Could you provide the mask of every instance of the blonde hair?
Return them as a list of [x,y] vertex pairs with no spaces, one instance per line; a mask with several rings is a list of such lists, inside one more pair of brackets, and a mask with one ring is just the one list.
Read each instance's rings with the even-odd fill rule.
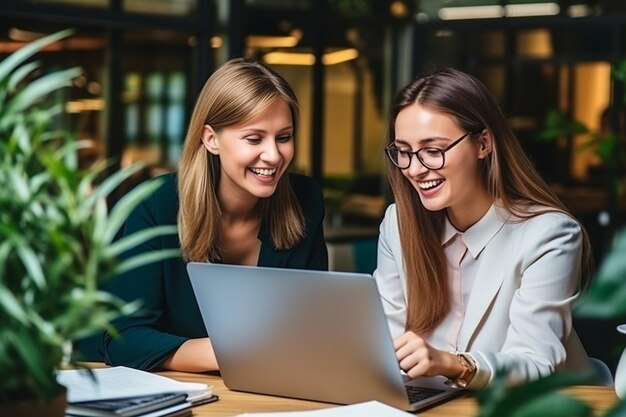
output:
[[[498,200],[508,211],[521,218],[529,218],[546,212],[555,211],[570,214],[568,210],[550,189],[531,163],[492,96],[482,82],[472,76],[457,70],[444,68],[422,77],[418,77],[398,93],[390,112],[387,143],[395,141],[395,121],[400,111],[414,103],[425,105],[454,117],[462,130],[473,133],[469,138],[477,137],[485,128],[493,136],[493,148],[489,157],[482,161],[481,174],[486,188],[494,200]],[[444,225],[445,210],[430,212],[424,208],[416,191],[399,169],[387,160],[387,170],[396,205],[408,290],[408,307],[406,328],[422,334],[432,331],[443,319],[450,309],[450,301],[448,292],[446,258],[440,241]],[[582,283],[584,288],[591,275],[593,264],[588,236],[581,224],[583,236],[583,250]],[[537,205],[544,208],[537,211]]]
[[[217,262],[221,260],[218,244],[221,212],[216,190],[220,174],[220,157],[208,152],[201,142],[204,126],[208,124],[218,133],[225,128],[250,120],[262,113],[277,98],[284,100],[291,112],[294,135],[298,124],[299,112],[296,96],[287,82],[278,74],[261,63],[238,58],[229,61],[218,68],[205,83],[197,99],[188,128],[178,170],[178,190],[179,198],[178,227],[183,257],[186,261]],[[290,184],[288,175],[284,175],[279,181],[275,192],[271,197],[261,200],[259,206],[260,214],[267,225],[275,249],[284,250],[292,248],[304,238],[304,220],[301,208]]]

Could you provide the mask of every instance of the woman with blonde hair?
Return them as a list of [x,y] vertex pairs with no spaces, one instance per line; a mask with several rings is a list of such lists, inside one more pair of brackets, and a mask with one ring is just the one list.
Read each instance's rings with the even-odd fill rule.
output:
[[454,69],[444,68],[415,79],[398,93],[390,114],[386,152],[388,173],[395,201],[386,211],[380,230],[376,278],[401,368],[411,377],[442,375],[454,386],[480,388],[488,384],[498,370],[507,368],[510,381],[528,380],[562,369],[591,369],[588,359],[572,327],[571,308],[591,274],[590,249],[586,233],[537,173],[488,90],[477,78]]
[[133,249],[128,255],[159,249],[180,247],[183,257],[159,261],[115,278],[107,289],[126,300],[140,299],[143,304],[141,314],[119,320],[115,323],[121,338],[104,335],[104,358],[108,364],[128,366],[147,370],[162,369],[201,372],[218,368],[186,271],[186,263],[192,261],[261,266],[326,270],[328,262],[322,227],[324,207],[320,188],[311,178],[286,172],[294,156],[294,139],[298,123],[298,105],[294,92],[282,77],[261,63],[236,58],[219,67],[208,79],[198,97],[189,125],[177,173],[165,174],[163,185],[131,215],[125,227],[125,234],[162,225],[177,224],[178,235],[159,238]]

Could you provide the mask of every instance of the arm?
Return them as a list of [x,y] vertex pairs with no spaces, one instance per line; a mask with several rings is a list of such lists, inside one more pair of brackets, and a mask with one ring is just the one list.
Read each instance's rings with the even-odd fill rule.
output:
[[200,339],[191,339],[186,341],[172,354],[163,362],[162,367],[163,369],[187,372],[205,372],[219,369],[215,355],[209,338],[204,338]]
[[[511,298],[501,294],[508,292],[501,288],[498,303],[507,307],[508,317],[494,317],[497,313],[492,310],[483,320],[481,332],[485,335],[484,341],[479,343],[480,347],[468,352],[477,366],[476,373],[468,388],[481,388],[488,384],[497,370],[506,368],[511,382],[530,380],[551,373],[565,362],[567,355],[565,343],[571,332],[571,305],[577,296],[580,276],[581,248],[581,232],[577,223],[564,215],[551,214],[531,221],[519,233],[507,237],[514,240],[520,244],[501,244],[498,249],[512,266],[513,276],[507,277],[511,284]],[[411,332],[407,332],[394,341],[396,352],[402,368],[412,377],[423,375],[443,375],[449,378],[456,378],[463,372],[463,368],[454,354],[433,348],[425,340]],[[499,319],[507,323],[505,327],[491,324]],[[504,309],[492,308],[504,315]],[[481,269],[489,271],[489,264]]]
[[[113,365],[121,365],[148,370],[153,370],[163,365],[165,360],[189,340],[192,335],[181,332],[176,334],[166,331],[165,323],[169,323],[171,328],[178,329],[172,323],[174,313],[189,318],[190,306],[196,300],[189,300],[189,305],[183,305],[185,300],[171,302],[178,307],[174,310],[168,309],[167,297],[175,297],[175,294],[167,294],[166,281],[169,281],[169,288],[181,292],[187,279],[181,259],[170,259],[155,262],[125,273],[106,283],[104,289],[127,301],[141,300],[142,304],[141,310],[134,315],[119,318],[113,323],[120,337],[115,339],[110,333],[104,333],[103,348],[106,363]],[[141,204],[130,216],[125,226],[124,234],[131,234],[137,231],[163,224],[174,224],[176,220],[175,188],[172,181],[165,183],[155,194]],[[177,247],[177,239],[174,235],[152,239],[123,254],[122,258],[126,258],[139,254],[159,249]],[[199,364],[213,355],[211,350],[198,357]],[[170,364],[176,366],[177,360]]]
[[325,214],[325,205],[323,195],[321,189],[316,181],[309,177],[295,174],[290,174],[291,185],[296,195],[305,219],[306,235],[301,243],[306,257],[302,266],[308,269],[319,270],[328,270],[328,255],[323,228],[323,222]]
[[323,222],[325,214],[325,209],[323,196],[321,190],[316,185],[313,195],[315,195],[318,209],[314,212],[312,217],[309,221],[311,222],[313,235],[311,243],[311,250],[308,262],[308,268],[318,270],[328,270],[328,253],[323,231]]
[[324,237],[322,224],[320,223],[314,236],[312,242],[310,256],[308,262],[307,268],[317,270],[328,270],[328,255],[326,243]]
[[478,365],[478,372],[470,387],[477,388],[485,385],[491,380],[498,369],[506,368],[511,382],[523,381],[537,378],[553,372],[565,363],[568,353],[564,345],[572,330],[572,304],[577,299],[580,288],[582,237],[580,226],[571,218],[562,214],[551,213],[542,215],[529,221],[528,227],[524,228],[523,234],[515,236],[520,242],[521,253],[519,263],[519,286],[511,299],[509,311],[509,324],[501,349],[492,351],[481,349],[470,352]]
[[394,339],[405,333],[406,315],[406,303],[403,265],[395,205],[391,204],[387,209],[383,220],[380,226],[377,255],[377,267],[373,274],[376,281],[391,335]]

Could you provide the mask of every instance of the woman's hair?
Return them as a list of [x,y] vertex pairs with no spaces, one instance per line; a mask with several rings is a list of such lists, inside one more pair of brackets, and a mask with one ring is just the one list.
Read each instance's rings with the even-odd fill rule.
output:
[[[454,117],[461,130],[472,133],[469,139],[474,139],[485,129],[493,136],[492,152],[482,162],[481,173],[484,184],[491,196],[508,211],[521,218],[529,218],[548,211],[569,212],[537,172],[518,141],[495,101],[483,83],[471,75],[449,68],[442,68],[415,79],[398,93],[390,113],[387,142],[392,143],[395,139],[395,122],[399,112],[412,104],[417,103]],[[416,191],[399,169],[387,160],[387,170],[395,200],[408,285],[408,307],[406,329],[426,334],[444,319],[450,308],[448,292],[446,258],[441,243],[441,237],[445,222],[445,210],[430,212],[424,208]],[[583,251],[582,282],[584,287],[591,275],[592,261],[588,236],[581,224],[583,236]]]
[[[279,74],[260,63],[237,58],[229,61],[218,68],[205,83],[197,99],[188,128],[178,170],[178,191],[180,203],[178,218],[179,235],[183,257],[186,261],[217,262],[221,260],[219,244],[221,210],[216,191],[220,175],[220,158],[206,150],[202,141],[204,126],[209,125],[217,133],[228,127],[251,120],[263,112],[277,99],[284,100],[291,111],[292,123],[295,135],[298,123],[299,111],[297,100],[292,88]],[[304,217],[287,175],[282,176],[273,195],[260,201],[259,210],[268,228],[275,249],[284,250],[294,247],[304,236]]]

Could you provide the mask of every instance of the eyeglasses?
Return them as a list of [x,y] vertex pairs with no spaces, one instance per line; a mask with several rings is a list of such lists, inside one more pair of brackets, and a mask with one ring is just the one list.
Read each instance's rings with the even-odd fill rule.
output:
[[385,148],[386,154],[394,165],[401,169],[407,169],[410,165],[414,155],[415,155],[422,165],[428,169],[433,170],[440,170],[445,164],[445,153],[455,146],[468,136],[472,132],[467,132],[446,147],[442,149],[434,147],[428,147],[422,148],[416,151],[407,151],[398,149],[393,143],[389,145]]

